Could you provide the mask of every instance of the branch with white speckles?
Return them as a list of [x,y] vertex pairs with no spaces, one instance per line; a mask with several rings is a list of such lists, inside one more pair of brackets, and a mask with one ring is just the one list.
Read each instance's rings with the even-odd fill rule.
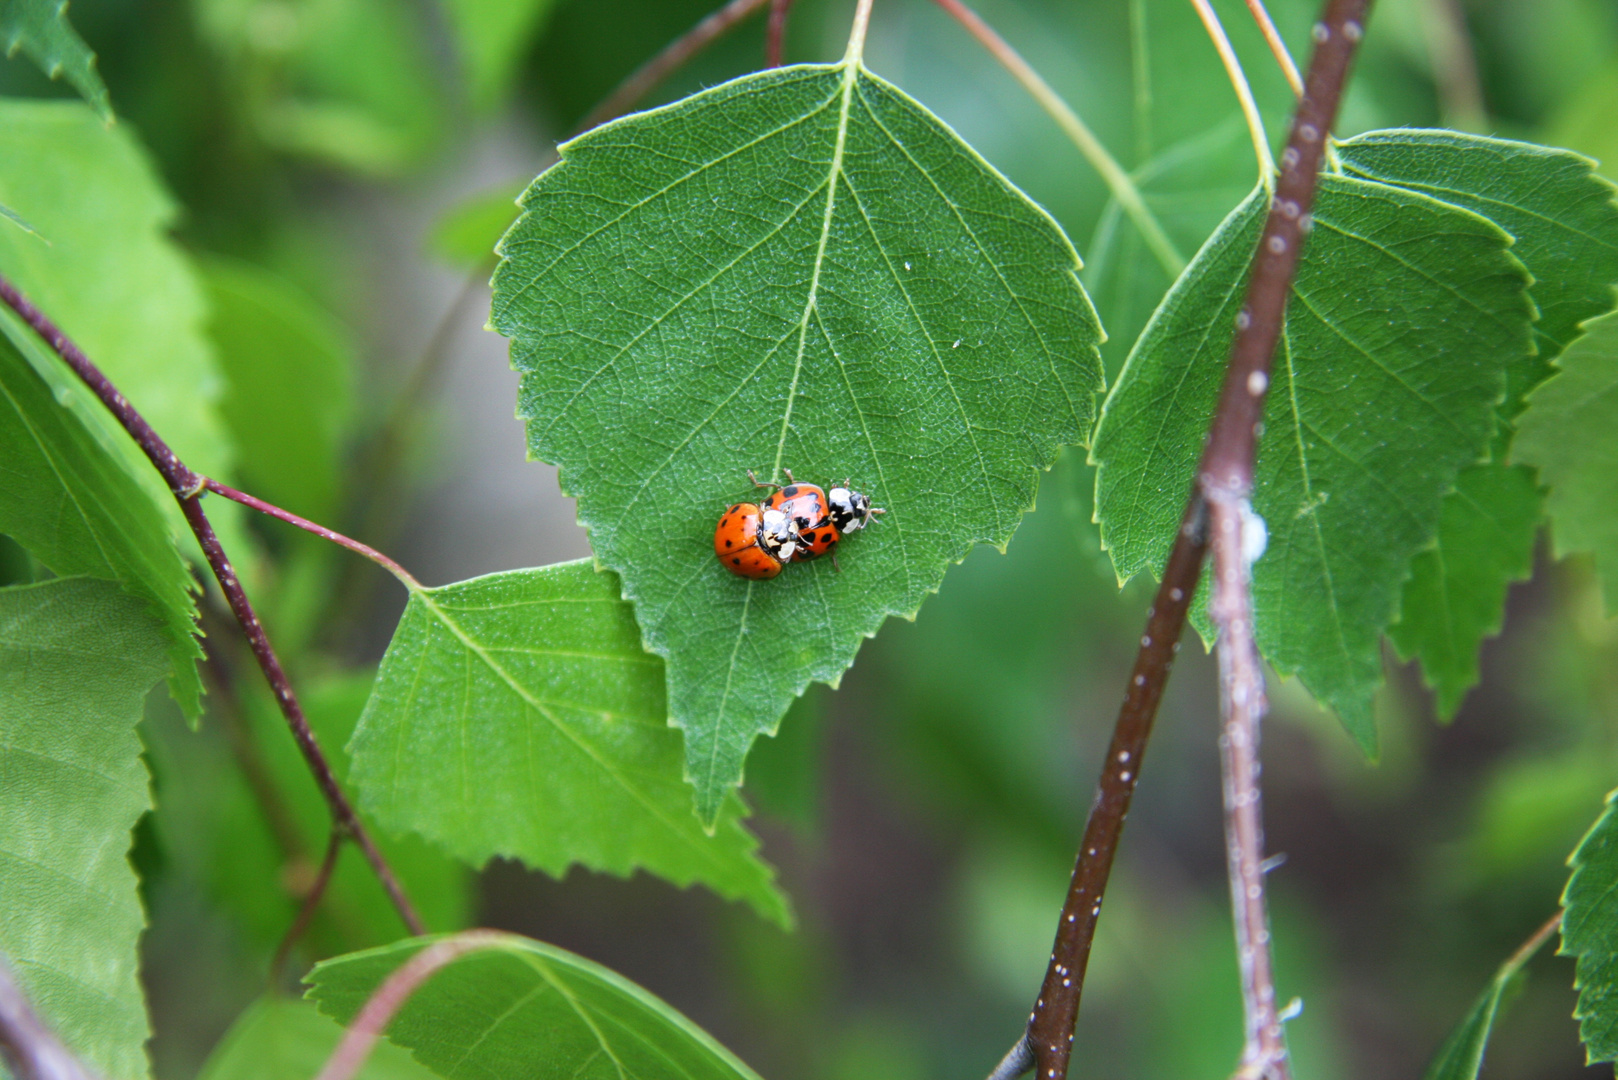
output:
[[1321,161],[1363,27],[1370,0],[1329,0],[1314,34],[1316,47],[1285,150],[1271,208],[1252,261],[1248,289],[1209,438],[1152,608],[1112,739],[1058,926],[1052,956],[1025,1034],[991,1075],[991,1080],[1007,1080],[1035,1067],[1040,1080],[1065,1078],[1088,959],[1107,881],[1149,736],[1211,537],[1217,578],[1211,612],[1221,630],[1220,657],[1232,877],[1248,1034],[1241,1074],[1278,1080],[1286,1076],[1285,1054],[1275,1007],[1265,918],[1256,729],[1264,705],[1261,671],[1253,637],[1248,567],[1255,552],[1249,530],[1261,527],[1247,505],[1253,481],[1257,429],[1289,293],[1306,235]]
[[[86,355],[9,281],[0,276],[0,299],[16,312],[74,372],[128,432],[163,477],[175,497],[271,689],[304,758],[329,807],[336,828],[360,847],[406,926],[417,935],[425,930],[403,889],[342,790],[307,721],[300,704],[256,614],[202,506],[202,495],[212,489],[245,501],[249,499],[191,470]],[[358,550],[366,546],[331,532],[327,538]],[[252,499],[260,510],[269,507]],[[292,517],[282,510],[277,516]]]

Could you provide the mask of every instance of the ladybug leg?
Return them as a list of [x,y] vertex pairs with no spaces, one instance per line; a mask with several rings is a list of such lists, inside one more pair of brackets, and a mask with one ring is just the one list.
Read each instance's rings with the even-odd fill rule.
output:
[[[747,474],[751,482],[757,487],[761,488],[779,490],[781,485],[770,483],[761,482],[757,480],[754,471],[749,469]],[[790,472],[788,474],[789,483],[791,479]]]
[[831,562],[834,568],[834,571],[840,573],[840,566],[837,560],[835,549],[829,553]]
[[795,482],[791,468],[783,468],[783,472],[789,484],[794,484]]

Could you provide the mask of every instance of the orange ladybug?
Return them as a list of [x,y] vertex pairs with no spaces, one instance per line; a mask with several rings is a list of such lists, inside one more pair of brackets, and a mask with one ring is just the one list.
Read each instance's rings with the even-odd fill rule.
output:
[[796,551],[796,546],[787,517],[778,510],[766,511],[751,503],[730,505],[721,516],[714,534],[714,549],[719,561],[731,572],[750,579],[763,580],[777,576]]
[[794,562],[808,561],[832,551],[840,538],[840,532],[832,521],[832,508],[825,491],[816,485],[795,483],[790,470],[784,470],[789,484],[784,487],[762,484],[749,474],[756,486],[777,488],[764,503],[765,510],[778,510],[787,516],[795,545],[791,558]]

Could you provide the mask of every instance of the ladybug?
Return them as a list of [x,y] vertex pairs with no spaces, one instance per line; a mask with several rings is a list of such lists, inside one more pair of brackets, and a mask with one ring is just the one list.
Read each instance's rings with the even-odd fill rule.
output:
[[817,485],[795,483],[790,470],[784,470],[788,483],[785,487],[761,483],[749,472],[755,486],[777,488],[764,503],[765,510],[779,510],[788,518],[795,546],[791,559],[796,562],[810,561],[832,551],[840,538],[840,531],[833,525],[830,504],[827,494]]
[[714,540],[715,553],[721,563],[735,574],[751,579],[764,580],[778,576],[786,562],[791,561],[796,552],[798,544],[795,524],[778,509],[761,507],[751,503],[733,504],[722,514],[715,531]]
[[842,485],[834,487],[827,494],[832,525],[842,534],[858,530],[866,525],[876,516],[886,513],[885,509],[872,507],[868,495],[852,490],[846,480]]

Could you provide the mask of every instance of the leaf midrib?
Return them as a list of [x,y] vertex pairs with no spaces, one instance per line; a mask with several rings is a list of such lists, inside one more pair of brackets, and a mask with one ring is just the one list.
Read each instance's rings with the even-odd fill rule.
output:
[[520,698],[546,719],[560,733],[585,754],[630,797],[708,864],[715,865],[713,856],[706,846],[699,843],[666,814],[661,807],[649,799],[592,745],[552,712],[545,702],[535,697],[500,664],[451,617],[444,607],[440,606],[427,590],[418,589],[413,594],[459,641]]

